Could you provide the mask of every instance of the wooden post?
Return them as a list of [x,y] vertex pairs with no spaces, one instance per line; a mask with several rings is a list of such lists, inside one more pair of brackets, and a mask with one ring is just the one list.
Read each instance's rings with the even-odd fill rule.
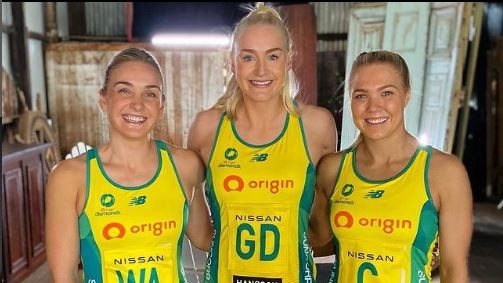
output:
[[31,90],[30,75],[28,71],[29,67],[28,44],[28,33],[25,25],[24,12],[24,2],[12,2],[12,8],[13,24],[15,32],[11,36],[10,49],[12,57],[12,72],[16,86],[23,90],[26,95],[26,102],[29,109],[33,109],[31,94]]
[[46,38],[49,44],[50,43],[57,42],[58,40],[57,16],[56,7],[56,2],[45,2],[44,4],[45,16],[45,20]]
[[469,104],[473,90],[473,83],[474,79],[478,53],[482,23],[483,11],[484,3],[475,3],[474,8],[474,22],[475,34],[473,40],[473,45],[470,51],[469,60],[467,69],[467,73],[466,94],[463,104],[463,110],[461,115],[461,119],[459,135],[457,140],[456,155],[461,159],[463,158],[469,115]]
[[292,36],[294,56],[293,65],[293,70],[299,83],[300,90],[296,100],[306,104],[317,105],[317,67],[316,46],[317,38],[316,19],[313,6],[309,4],[297,4],[293,5],[285,5],[279,7],[279,11],[286,23]]

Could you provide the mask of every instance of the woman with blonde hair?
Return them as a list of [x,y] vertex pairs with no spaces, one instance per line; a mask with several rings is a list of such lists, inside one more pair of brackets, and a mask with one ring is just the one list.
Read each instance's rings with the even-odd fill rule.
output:
[[315,269],[312,253],[307,240],[308,217],[314,196],[315,168],[322,155],[335,151],[337,142],[335,122],[328,110],[314,106],[298,104],[292,98],[297,94],[292,69],[292,43],[286,26],[276,10],[259,2],[256,7],[237,24],[232,37],[231,56],[232,75],[227,85],[226,92],[211,109],[199,112],[189,132],[189,147],[199,154],[207,167],[206,188],[215,231],[210,250],[204,277],[206,282],[315,282]]

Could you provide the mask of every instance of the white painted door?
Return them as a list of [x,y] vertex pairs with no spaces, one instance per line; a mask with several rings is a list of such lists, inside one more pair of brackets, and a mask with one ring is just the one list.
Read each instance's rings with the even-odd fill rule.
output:
[[357,135],[358,131],[353,122],[351,112],[348,87],[347,83],[352,63],[361,52],[382,49],[384,30],[384,26],[386,11],[386,3],[374,3],[368,4],[355,5],[351,10],[350,13],[346,62],[346,80],[343,103],[343,116],[341,138],[341,150],[352,144]]
[[405,115],[405,124],[408,131],[413,135],[417,136],[418,132],[423,92],[423,85],[426,53],[426,49],[430,3],[426,2],[420,3],[403,3],[399,2],[395,3],[388,2],[386,12],[385,28],[383,44],[383,49],[392,51],[401,55],[407,63],[411,79],[411,98],[406,108]]
[[424,91],[419,128],[419,139],[441,150],[449,151],[448,146],[448,137],[449,119],[450,107],[457,107],[451,103],[455,91],[456,67],[460,54],[459,47],[461,43],[461,27],[463,15],[464,2],[454,2],[444,3],[436,2],[431,5],[430,22],[430,28],[428,36],[428,44],[426,58],[426,64],[424,84]]

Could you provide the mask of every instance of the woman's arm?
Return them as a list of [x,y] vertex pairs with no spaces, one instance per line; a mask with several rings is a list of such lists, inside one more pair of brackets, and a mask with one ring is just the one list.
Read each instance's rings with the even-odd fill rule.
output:
[[210,152],[212,148],[221,115],[221,112],[215,109],[210,109],[198,113],[190,128],[188,135],[188,140],[187,147],[191,150],[198,154],[201,159],[206,166],[208,166]]
[[50,174],[48,180],[45,199],[46,203],[45,224],[47,258],[50,272],[54,283],[63,283],[82,282],[78,275],[78,269],[80,250],[78,224],[78,216],[82,208],[78,209],[79,197],[79,187],[85,184],[85,162],[78,158],[66,160],[57,165]]
[[213,237],[213,229],[209,213],[209,209],[204,194],[204,189],[202,183],[204,179],[204,166],[198,155],[189,150],[183,150],[183,154],[179,155],[177,167],[181,169],[179,171],[184,183],[186,194],[189,199],[189,213],[188,224],[186,232],[187,236],[194,245],[201,250],[208,251]]
[[[199,249],[208,251],[213,239],[213,228],[205,195],[203,183],[206,166],[208,165],[210,152],[215,136],[221,112],[215,109],[209,109],[198,113],[189,131],[188,140],[188,149],[197,155],[197,161],[192,162],[192,167],[187,170],[192,176],[197,175],[196,180],[193,180],[194,186],[191,194],[189,224],[187,231],[187,236]],[[194,174],[195,168],[197,168],[197,174]]]
[[340,153],[332,153],[323,157],[320,161],[317,167],[317,175],[314,201],[309,220],[309,235],[310,243],[313,248],[315,256],[326,256],[334,253],[333,246],[331,242],[333,235],[330,224],[330,212],[329,201],[334,188],[338,170],[340,163]]
[[316,166],[321,158],[326,154],[335,152],[337,150],[338,136],[335,121],[331,113],[327,109],[320,107],[309,105],[302,105],[301,110],[301,115],[309,151],[310,156],[315,166]]
[[472,194],[467,173],[461,161],[454,156],[442,153],[438,151],[434,151],[430,165],[429,178],[431,191],[437,196],[437,206],[439,210],[439,238],[440,260],[440,270],[441,282],[454,282],[459,283],[468,282],[469,277],[468,270],[468,255],[472,233],[473,226],[472,221]]

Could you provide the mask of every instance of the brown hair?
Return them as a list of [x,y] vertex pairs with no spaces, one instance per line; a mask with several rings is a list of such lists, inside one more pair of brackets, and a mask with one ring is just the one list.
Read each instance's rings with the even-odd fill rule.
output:
[[106,68],[104,82],[102,87],[102,91],[106,90],[110,76],[112,70],[116,68],[123,63],[128,62],[135,61],[139,61],[150,65],[156,69],[161,78],[162,86],[164,81],[160,66],[158,62],[153,55],[149,52],[143,49],[132,47],[121,51],[113,57]]
[[378,50],[380,51],[364,52],[357,56],[352,66],[351,71],[349,77],[349,87],[351,87],[354,77],[357,71],[363,66],[375,64],[388,64],[392,66],[400,73],[402,80],[402,84],[406,91],[410,91],[411,89],[410,75],[408,67],[405,61],[399,54],[384,50]]

